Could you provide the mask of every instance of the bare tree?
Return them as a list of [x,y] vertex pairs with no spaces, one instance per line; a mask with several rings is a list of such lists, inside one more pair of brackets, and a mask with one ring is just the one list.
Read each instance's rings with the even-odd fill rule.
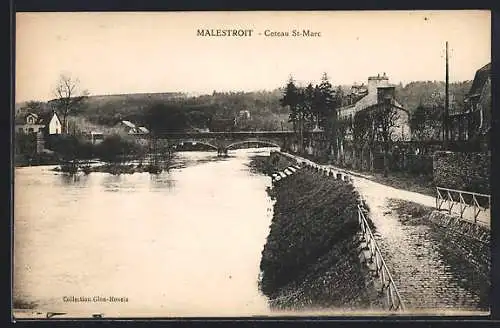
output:
[[353,147],[359,149],[360,163],[360,167],[362,171],[365,166],[364,164],[365,154],[364,151],[367,147],[369,151],[369,156],[368,169],[373,172],[373,155],[374,145],[376,133],[375,126],[373,118],[373,113],[369,110],[363,110],[358,112],[354,115],[353,122]]
[[83,102],[88,96],[88,91],[86,90],[81,91],[79,88],[80,82],[78,78],[74,78],[67,74],[61,74],[59,80],[55,89],[54,93],[56,97],[55,102],[56,107],[62,115],[62,131],[68,134],[67,127],[67,123],[68,115],[74,112],[79,109]]

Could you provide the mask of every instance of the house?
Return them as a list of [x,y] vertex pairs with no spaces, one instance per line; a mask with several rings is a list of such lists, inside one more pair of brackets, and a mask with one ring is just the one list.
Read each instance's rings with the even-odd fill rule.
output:
[[57,113],[54,111],[43,115],[39,115],[34,113],[29,113],[24,116],[24,118],[16,119],[15,124],[15,131],[19,133],[23,133],[27,134],[32,133],[41,133],[47,135],[62,134],[62,125]]
[[118,123],[118,127],[124,131],[128,134],[132,134],[136,131],[137,127],[131,122],[127,120],[122,120]]
[[146,128],[142,126],[138,127],[136,130],[136,134],[142,134],[144,135],[149,133],[149,130]]
[[104,139],[104,135],[102,132],[92,131],[90,133],[90,142],[95,145],[100,144]]
[[238,118],[243,120],[248,119],[252,118],[251,117],[250,112],[249,110],[240,110],[238,116]]
[[[398,117],[395,126],[392,128],[394,140],[410,140],[411,134],[409,123],[409,113],[395,98],[395,87],[389,84],[389,79],[385,73],[382,75],[372,76],[368,77],[367,85],[354,85],[346,95],[343,101],[343,106],[337,110],[337,115],[340,120],[344,119],[353,120],[356,113],[367,110],[373,110],[384,103],[388,103],[397,110]],[[352,124],[347,133],[346,139],[352,139]]]
[[123,120],[118,123],[118,128],[123,131],[127,134],[132,135],[144,135],[149,134],[149,130],[145,127],[141,126],[137,126],[133,123],[127,120]]
[[462,111],[456,111],[450,110],[448,116],[449,120],[450,140],[466,140],[475,139],[482,142],[489,143],[488,139],[491,132],[491,114],[492,108],[491,97],[491,62],[476,71],[471,87],[464,100],[464,105]]

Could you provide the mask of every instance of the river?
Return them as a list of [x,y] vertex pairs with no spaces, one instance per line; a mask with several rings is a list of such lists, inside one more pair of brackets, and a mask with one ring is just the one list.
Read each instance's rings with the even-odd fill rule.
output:
[[[176,162],[181,166],[156,176],[145,173],[115,176],[105,173],[93,173],[74,178],[51,170],[52,166],[25,167],[15,169],[14,236],[14,299],[36,303],[36,311],[64,312],[71,316],[89,317],[94,313],[101,313],[105,316],[129,317],[154,316],[168,317],[179,316],[240,316],[264,314],[269,312],[266,298],[258,290],[259,265],[272,217],[272,202],[266,194],[266,187],[271,185],[271,178],[251,171],[248,165],[251,155],[268,153],[270,148],[230,151],[230,158],[217,158],[214,152],[178,152]],[[74,301],[82,297],[83,302]]]

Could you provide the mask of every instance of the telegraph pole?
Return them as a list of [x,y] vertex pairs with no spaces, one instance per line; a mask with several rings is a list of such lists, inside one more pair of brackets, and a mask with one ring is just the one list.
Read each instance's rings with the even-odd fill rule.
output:
[[445,86],[445,104],[444,111],[443,124],[444,140],[443,138],[444,144],[445,150],[446,150],[448,146],[449,134],[449,73],[448,52],[448,41],[446,41],[446,65]]

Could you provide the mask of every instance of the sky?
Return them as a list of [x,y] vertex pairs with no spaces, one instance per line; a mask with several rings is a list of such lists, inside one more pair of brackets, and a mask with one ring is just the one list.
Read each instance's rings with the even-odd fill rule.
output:
[[[271,90],[284,85],[291,75],[300,83],[317,83],[325,71],[334,85],[366,82],[368,76],[386,73],[392,83],[445,79],[445,41],[449,42],[450,82],[472,80],[476,70],[491,61],[491,17],[489,11],[461,11],[407,11],[281,12],[226,12],[48,13],[16,13],[16,102],[35,100],[47,101],[54,98],[53,90],[62,72],[80,80],[80,89],[88,90],[91,95],[166,92],[210,93],[214,91],[236,91]],[[228,29],[253,29],[252,37],[210,37],[197,35],[197,29]],[[293,29],[320,32],[320,37],[277,37],[265,36],[265,30],[291,33]]]

